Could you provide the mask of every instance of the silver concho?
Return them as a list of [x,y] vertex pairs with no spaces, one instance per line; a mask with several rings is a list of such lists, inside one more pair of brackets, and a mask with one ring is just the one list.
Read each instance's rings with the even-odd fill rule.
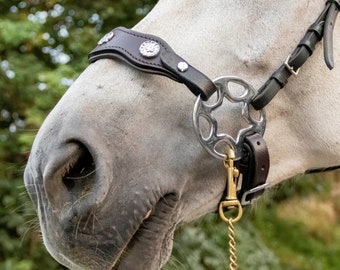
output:
[[151,40],[147,40],[141,44],[139,48],[139,53],[140,51],[141,55],[147,58],[151,58],[156,56],[159,54],[160,50],[160,45],[156,42]]
[[182,72],[186,72],[187,71],[189,67],[188,63],[187,63],[183,61],[181,62],[179,62],[177,66],[177,69]]
[[[195,131],[201,144],[210,154],[219,159],[225,159],[227,149],[231,147],[235,152],[236,159],[242,158],[243,152],[243,143],[245,136],[256,132],[262,135],[264,134],[266,122],[265,111],[260,109],[256,118],[251,112],[251,108],[255,112],[250,103],[255,93],[254,88],[249,84],[243,80],[237,77],[222,77],[215,80],[214,82],[217,87],[217,97],[213,96],[207,101],[203,101],[199,96],[195,103],[193,114],[193,122]],[[222,105],[226,98],[231,108],[227,112],[233,115],[230,115],[236,123],[244,123],[244,119],[246,122],[246,126],[239,129],[235,138],[227,133],[222,133],[219,129],[219,124],[221,127],[224,123],[219,123],[216,117],[220,112],[218,110]],[[241,113],[234,110],[239,110],[241,106]],[[237,103],[241,103],[241,105],[237,107]]]
[[112,31],[106,34],[99,40],[98,45],[102,45],[110,41],[114,36],[114,32]]

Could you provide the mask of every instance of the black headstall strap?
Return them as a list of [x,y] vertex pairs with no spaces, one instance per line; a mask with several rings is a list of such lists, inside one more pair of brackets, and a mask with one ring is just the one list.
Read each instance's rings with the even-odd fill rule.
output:
[[318,18],[309,28],[304,36],[296,48],[284,64],[283,64],[274,72],[263,86],[259,89],[258,93],[254,98],[251,103],[256,110],[259,110],[265,107],[274,97],[288,82],[289,77],[293,74],[297,75],[300,68],[312,54],[317,43],[323,38],[325,62],[329,69],[333,69],[334,65],[333,54],[333,30],[340,6],[340,0],[328,0],[324,9]]
[[318,173],[332,171],[340,169],[340,165],[336,165],[338,166],[334,166],[322,168],[316,168],[310,169],[306,171],[305,170],[305,174],[309,174]]
[[121,27],[117,27],[107,34],[98,42],[98,46],[89,53],[89,62],[92,63],[100,59],[109,58],[115,59],[119,58],[135,68],[144,72],[166,76],[178,82],[183,83],[197,96],[200,95],[203,100],[207,100],[216,90],[215,84],[204,74],[192,66],[186,61],[174,52],[174,50],[162,39],[156,36],[135,31]]

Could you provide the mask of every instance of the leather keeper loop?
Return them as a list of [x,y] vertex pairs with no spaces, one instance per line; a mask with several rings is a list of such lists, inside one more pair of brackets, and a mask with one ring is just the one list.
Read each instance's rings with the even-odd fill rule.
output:
[[255,110],[259,110],[263,108],[273,99],[280,89],[281,89],[287,84],[288,80],[288,79],[291,75],[291,73],[287,68],[285,65],[281,65],[280,68],[273,73],[268,81],[259,89],[258,93],[251,102],[251,104],[254,108]]
[[318,41],[322,40],[320,39],[319,39],[315,32],[309,32],[300,42],[298,46],[304,46],[307,50],[308,48],[309,54],[307,58],[312,54],[315,49],[315,47]]
[[317,22],[319,23],[315,23],[310,26],[307,32],[308,34],[308,32],[312,32],[316,34],[318,40],[321,40],[323,35],[323,31],[324,23],[322,22]]
[[274,80],[268,80],[265,85],[260,88],[259,91],[259,92],[251,102],[251,104],[254,108],[255,110],[259,110],[265,107],[274,97],[281,88],[279,84]]
[[291,73],[287,68],[285,65],[283,65],[275,72],[274,72],[270,78],[271,79],[275,79],[279,84],[282,89],[288,82],[288,79],[291,75]]
[[240,173],[243,175],[242,180],[242,186],[237,195],[239,199],[243,205],[249,204],[253,200],[260,196],[264,192],[264,188],[260,188],[257,190],[255,189],[265,185],[269,171],[270,163],[269,154],[268,149],[264,140],[258,133],[254,133],[254,134],[246,136],[244,142],[244,147],[245,155],[243,159],[239,162]]
[[327,0],[326,4],[331,3],[331,4],[335,4],[338,10],[340,10],[340,0]]
[[304,46],[299,46],[293,53],[290,58],[288,62],[289,65],[293,67],[295,71],[299,69],[307,60],[310,56],[311,54],[310,50],[308,48]]

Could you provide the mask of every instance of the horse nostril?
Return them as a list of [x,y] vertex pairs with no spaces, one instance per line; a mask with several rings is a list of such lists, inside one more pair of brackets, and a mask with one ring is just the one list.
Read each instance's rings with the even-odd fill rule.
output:
[[98,177],[96,169],[96,164],[92,155],[88,149],[80,142],[71,141],[58,147],[58,150],[54,152],[45,169],[44,176],[44,185],[48,199],[54,211],[60,213],[62,216],[66,213],[74,212],[78,213],[89,210],[90,205],[94,205],[99,200],[95,193],[100,191],[100,186],[105,186],[105,183],[98,183]]
[[68,191],[73,193],[73,195],[77,196],[81,196],[85,194],[90,192],[94,186],[95,182],[95,177],[96,169],[94,161],[92,156],[84,146],[80,147],[81,151],[79,156],[71,163],[66,167],[64,173],[62,177],[62,181]]

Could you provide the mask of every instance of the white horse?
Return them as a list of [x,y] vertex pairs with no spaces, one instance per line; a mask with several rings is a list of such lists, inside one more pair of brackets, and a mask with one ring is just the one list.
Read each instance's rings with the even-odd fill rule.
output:
[[[65,94],[44,122],[35,140],[25,173],[25,183],[32,199],[36,205],[45,245],[52,256],[62,264],[72,269],[160,269],[171,254],[173,233],[177,225],[216,210],[225,188],[225,171],[222,162],[207,153],[197,140],[192,123],[192,110],[195,99],[185,86],[164,77],[140,72],[119,60],[103,59],[90,64]],[[151,12],[136,26],[134,30],[159,36],[170,44],[174,50],[191,64],[211,78],[227,75],[237,76],[250,83],[255,89],[259,89],[292,52],[310,25],[324,9],[326,1],[316,0],[229,0],[219,1],[187,0],[183,1],[161,0]],[[340,31],[334,31],[334,50],[335,68],[331,71],[325,66],[322,54],[322,44],[318,44],[313,54],[302,67],[298,75],[290,78],[288,83],[266,107],[267,124],[264,136],[269,152],[271,163],[267,183],[271,186],[312,168],[330,167],[340,164],[340,90]],[[220,120],[234,135],[239,129],[240,116],[228,105]]]

